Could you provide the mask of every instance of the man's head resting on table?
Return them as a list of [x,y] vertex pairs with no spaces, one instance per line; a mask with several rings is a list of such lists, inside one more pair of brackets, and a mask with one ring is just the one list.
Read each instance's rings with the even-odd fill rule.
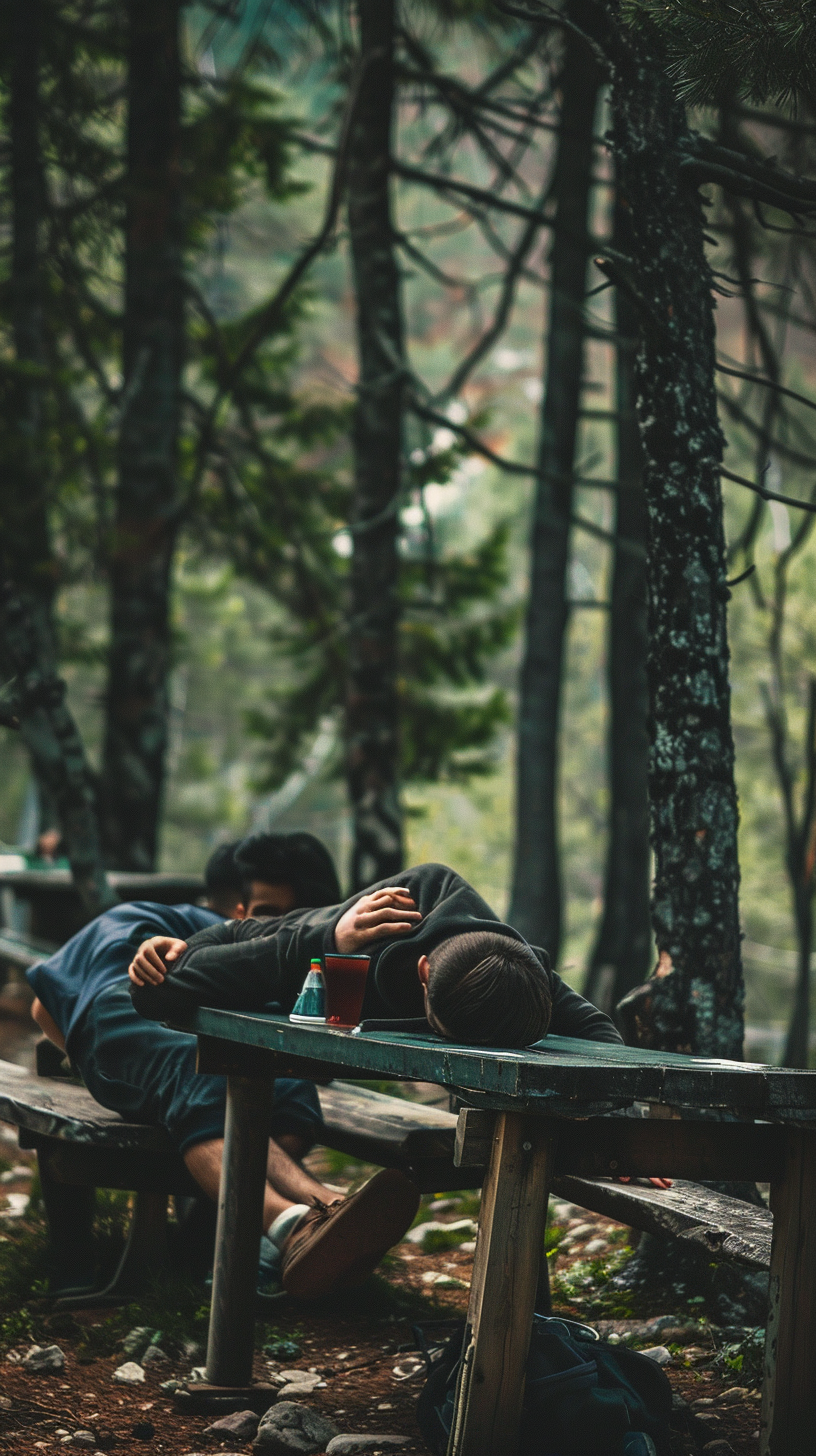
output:
[[[426,1017],[433,1030],[451,1040],[472,1045],[519,1047],[529,1045],[547,1035],[552,1011],[552,992],[548,974],[528,943],[498,930],[473,930],[449,935],[417,958],[416,969],[422,990]],[[335,949],[342,954],[365,952],[384,939],[402,939],[418,929],[422,916],[410,891],[401,885],[381,886],[357,898],[341,916],[334,928]],[[401,962],[408,977],[412,972],[407,946]]]
[[277,834],[259,832],[242,840],[219,846],[209,858],[205,871],[206,896],[209,907],[228,918],[240,919],[252,917],[279,916],[297,908],[337,904],[341,893],[334,865],[326,848],[316,837],[304,832]]
[[525,1047],[547,1035],[552,1009],[550,980],[530,946],[500,933],[476,931],[452,935],[418,960],[418,974],[423,990],[427,1020],[436,1033],[457,1042],[473,1045]]

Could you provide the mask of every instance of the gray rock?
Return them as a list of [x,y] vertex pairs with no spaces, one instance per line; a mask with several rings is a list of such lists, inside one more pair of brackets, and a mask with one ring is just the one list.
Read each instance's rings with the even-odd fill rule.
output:
[[279,1389],[278,1396],[279,1401],[297,1401],[310,1394],[316,1389],[326,1387],[326,1382],[315,1375],[309,1377],[306,1381],[300,1380],[295,1380],[288,1382]]
[[129,1355],[136,1355],[146,1348],[155,1332],[152,1327],[140,1326],[131,1329],[121,1342],[121,1347],[124,1354]]
[[145,1376],[143,1367],[136,1362],[128,1361],[123,1364],[114,1371],[113,1380],[118,1383],[132,1386],[144,1382]]
[[660,1366],[664,1366],[668,1364],[672,1361],[672,1355],[668,1348],[662,1345],[658,1345],[643,1349],[638,1353],[652,1360]]
[[93,1431],[80,1429],[73,1432],[72,1439],[72,1443],[79,1447],[95,1450],[97,1446],[97,1440]]
[[253,1445],[254,1449],[270,1456],[316,1456],[325,1449],[331,1439],[338,1434],[337,1427],[330,1421],[303,1405],[288,1401],[278,1403],[267,1412],[262,1419]]
[[408,1444],[408,1438],[400,1435],[350,1434],[337,1435],[329,1443],[326,1449],[326,1456],[356,1456],[361,1453],[396,1450],[403,1448]]
[[65,1356],[59,1345],[53,1344],[45,1347],[35,1345],[30,1348],[22,1362],[23,1367],[31,1373],[44,1374],[58,1373],[65,1369]]
[[285,1369],[272,1376],[273,1383],[281,1387],[288,1386],[300,1386],[304,1394],[309,1393],[320,1385],[325,1384],[320,1374],[315,1371],[310,1371],[294,1369]]
[[217,1420],[205,1429],[204,1435],[210,1437],[223,1440],[233,1435],[238,1442],[248,1441],[256,1435],[259,1424],[259,1416],[254,1411],[247,1409],[242,1411],[232,1412]]
[[164,1350],[158,1345],[149,1345],[142,1358],[142,1362],[143,1366],[161,1365],[170,1363],[170,1358]]

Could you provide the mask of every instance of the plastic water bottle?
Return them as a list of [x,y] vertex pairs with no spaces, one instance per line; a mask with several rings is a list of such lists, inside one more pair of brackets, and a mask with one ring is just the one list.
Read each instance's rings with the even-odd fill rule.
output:
[[310,968],[289,1019],[294,1023],[326,1024],[326,988],[320,960],[315,958],[311,960]]

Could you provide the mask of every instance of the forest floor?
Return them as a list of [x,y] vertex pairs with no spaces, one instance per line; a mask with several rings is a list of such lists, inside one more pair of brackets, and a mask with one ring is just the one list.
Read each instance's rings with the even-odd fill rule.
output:
[[[0,1305],[0,1450],[35,1456],[63,1447],[172,1456],[201,1453],[251,1452],[251,1438],[206,1433],[215,1417],[180,1411],[164,1385],[202,1364],[206,1336],[207,1294],[204,1288],[170,1278],[138,1302],[124,1308],[55,1313],[44,1297],[45,1235],[30,1155],[17,1151],[10,1129],[0,1129]],[[421,1239],[418,1228],[386,1258],[377,1276],[355,1295],[307,1307],[282,1297],[269,1303],[257,1322],[255,1377],[281,1385],[284,1375],[297,1383],[296,1371],[319,1378],[317,1389],[292,1397],[328,1418],[339,1432],[402,1436],[404,1452],[425,1452],[414,1415],[424,1367],[415,1353],[414,1325],[422,1327],[429,1345],[441,1343],[465,1314],[472,1263],[474,1220],[478,1213],[478,1193],[424,1198],[418,1221],[438,1224]],[[672,1456],[751,1456],[758,1450],[760,1331],[722,1331],[702,1314],[700,1296],[678,1296],[677,1287],[636,1293],[615,1284],[616,1275],[631,1253],[629,1232],[610,1221],[554,1200],[546,1240],[555,1312],[569,1315],[637,1348],[663,1346],[671,1358],[665,1366],[675,1397],[677,1430],[672,1435]],[[136,1326],[147,1330],[166,1358],[140,1366],[144,1378],[137,1385],[120,1385],[114,1372],[127,1361],[139,1361],[145,1337],[134,1355],[122,1346]],[[101,1195],[98,1235],[111,1260],[126,1217],[125,1195]],[[316,1172],[337,1184],[356,1182],[367,1170],[321,1152],[311,1155]],[[32,1344],[60,1346],[65,1367],[50,1375],[31,1373],[23,1363]],[[284,1339],[297,1347],[284,1362],[277,1347]]]

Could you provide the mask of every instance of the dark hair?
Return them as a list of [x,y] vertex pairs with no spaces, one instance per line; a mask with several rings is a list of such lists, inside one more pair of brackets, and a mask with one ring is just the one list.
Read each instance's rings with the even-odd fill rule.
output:
[[552,1004],[550,982],[546,972],[533,951],[526,943],[500,933],[484,931],[472,931],[451,936],[429,952],[428,1008],[451,1039],[468,1044],[519,1047],[527,1046],[545,1036],[550,1023]]
[[289,884],[295,893],[295,908],[318,907],[340,903],[342,896],[334,864],[329,852],[319,839],[305,831],[282,834],[259,832],[244,839],[238,847],[235,856],[236,864],[243,877],[244,893],[249,896],[253,882],[259,881],[268,884]]
[[208,859],[204,874],[207,898],[214,908],[222,907],[229,910],[244,893],[244,877],[236,862],[236,854],[240,841],[233,841],[218,846]]

